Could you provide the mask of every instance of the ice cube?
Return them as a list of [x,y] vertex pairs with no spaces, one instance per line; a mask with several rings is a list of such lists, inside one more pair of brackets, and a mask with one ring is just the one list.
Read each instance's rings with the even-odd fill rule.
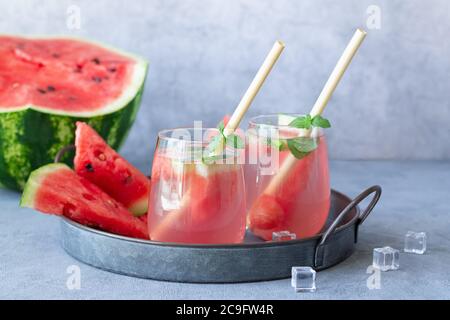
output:
[[169,211],[178,209],[181,205],[181,200],[183,193],[182,183],[180,179],[168,179],[170,180],[161,179],[160,181],[161,195],[160,193],[161,200],[161,204],[164,211]]
[[292,275],[291,281],[291,285],[295,288],[296,292],[313,292],[316,290],[316,286],[315,282],[316,278],[316,271],[310,267],[292,267],[291,271]]
[[382,270],[380,271],[397,270],[399,267],[399,250],[387,246],[382,248],[375,248],[373,251],[373,267]]
[[405,243],[404,252],[411,253],[420,254],[424,254],[426,250],[426,233],[424,232],[418,232],[408,231],[405,236]]
[[272,235],[272,240],[275,241],[285,241],[292,240],[296,239],[296,235],[295,233],[291,233],[288,231],[280,231],[276,232],[273,232]]

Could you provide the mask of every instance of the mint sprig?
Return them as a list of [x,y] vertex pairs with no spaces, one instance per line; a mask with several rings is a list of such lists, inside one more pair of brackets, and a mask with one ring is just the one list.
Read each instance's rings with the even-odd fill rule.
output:
[[331,127],[330,121],[326,119],[321,116],[322,115],[317,115],[313,117],[310,117],[312,116],[308,114],[303,116],[298,117],[291,121],[292,122],[288,125],[295,128],[304,129],[311,129],[312,127],[329,128]]
[[202,161],[206,164],[211,164],[220,159],[224,159],[222,154],[216,154],[220,150],[221,152],[224,146],[228,146],[237,149],[242,149],[246,146],[239,135],[232,133],[227,136],[224,134],[225,126],[223,120],[218,124],[217,128],[220,134],[213,137],[208,145],[206,149],[207,151],[207,155],[202,157]]
[[225,126],[223,121],[220,121],[218,125],[217,124],[217,128],[222,135],[223,136],[224,136],[224,132]]
[[208,153],[208,154],[212,154],[221,146],[223,142],[223,138],[222,135],[215,135],[211,140],[206,149]]
[[[298,138],[288,139],[287,141],[287,145],[292,154],[298,159],[300,159],[306,156],[313,151],[318,148],[318,139],[314,138],[306,137],[296,137]],[[303,116],[298,117],[291,121],[289,126],[300,129],[306,129],[308,130],[314,127],[319,128],[330,128],[331,126],[330,121],[319,115],[312,117],[308,114]]]
[[288,139],[287,142],[288,147],[292,154],[298,159],[300,159],[306,156],[311,152],[318,148],[318,144],[316,138],[299,137],[298,138]]
[[312,118],[311,125],[314,127],[326,128],[330,128],[331,126],[330,121],[325,118],[319,115],[316,115],[316,116]]
[[244,143],[241,138],[237,135],[233,133],[227,136],[224,134],[225,126],[223,121],[220,121],[217,127],[219,131],[220,135],[219,136],[222,140],[224,143],[224,145],[227,145],[234,148],[241,149],[245,147]]
[[308,114],[304,116],[300,116],[291,121],[292,122],[288,125],[295,128],[306,129],[310,129],[312,125],[312,117]]

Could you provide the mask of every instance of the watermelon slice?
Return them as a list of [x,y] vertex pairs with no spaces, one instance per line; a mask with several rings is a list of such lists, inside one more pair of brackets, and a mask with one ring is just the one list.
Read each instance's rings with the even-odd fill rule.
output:
[[249,227],[252,231],[258,235],[258,231],[263,230],[267,233],[271,235],[272,231],[282,226],[286,215],[285,211],[277,199],[273,196],[265,194],[263,194],[257,198],[250,211],[248,217]]
[[75,142],[76,150],[76,155],[74,159],[75,170],[77,174],[87,179],[99,187],[110,196],[122,204],[135,215],[142,215],[147,212],[150,183],[149,179],[142,173],[117,153],[88,125],[82,122],[76,122],[76,138]]
[[113,199],[96,186],[84,178],[79,176],[65,164],[49,164],[38,169],[32,172],[24,190],[21,200],[21,206],[33,208],[41,212],[63,216],[82,224],[88,226],[96,228],[121,235],[137,238],[148,239],[148,233],[145,219],[132,216],[125,207]]
[[[52,162],[57,152],[64,146],[74,143],[75,122],[81,118],[90,125],[115,149],[120,146],[133,122],[140,103],[148,64],[141,58],[98,44],[78,39],[58,38],[28,38],[8,36],[0,36],[0,185],[18,190],[22,189],[31,171],[45,164]],[[73,155],[68,153],[63,160],[70,165]]]

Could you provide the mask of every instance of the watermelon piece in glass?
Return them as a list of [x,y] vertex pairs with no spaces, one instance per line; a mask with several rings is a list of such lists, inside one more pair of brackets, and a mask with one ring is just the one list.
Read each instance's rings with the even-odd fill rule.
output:
[[242,242],[245,232],[246,209],[245,204],[245,193],[242,166],[235,157],[234,150],[225,151],[226,157],[232,157],[223,163],[205,163],[203,156],[206,147],[212,137],[218,134],[217,129],[177,129],[163,131],[159,133],[158,141],[153,163],[151,189],[149,200],[148,222],[150,238],[156,241],[184,243],[212,244],[235,243]]
[[291,151],[287,146],[287,142],[291,139],[296,139],[303,134],[302,129],[293,128],[288,125],[290,121],[285,121],[286,116],[272,115],[265,115],[251,119],[249,129],[247,133],[248,139],[246,148],[247,160],[244,170],[247,191],[248,225],[251,231],[256,235],[266,240],[271,240],[273,232],[286,231],[296,234],[297,239],[312,237],[321,231],[327,219],[330,206],[330,197],[331,193],[329,179],[327,146],[325,137],[322,131],[314,129],[314,134],[304,143],[313,143],[318,147],[297,160],[284,180],[271,193],[267,193],[267,187],[285,161],[292,156]]

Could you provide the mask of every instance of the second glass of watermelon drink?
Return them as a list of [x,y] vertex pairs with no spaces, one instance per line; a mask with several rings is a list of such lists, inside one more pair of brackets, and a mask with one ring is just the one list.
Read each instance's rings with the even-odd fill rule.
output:
[[[300,137],[305,135],[304,129],[291,128],[289,124],[297,115],[263,115],[251,119],[247,133],[246,156],[246,162],[244,171],[247,193],[248,219],[248,226],[253,233],[266,240],[271,240],[273,231],[288,231],[296,234],[297,238],[304,238],[313,236],[320,232],[326,222],[330,205],[330,190],[327,147],[326,140],[322,130],[315,127],[307,138]],[[268,188],[271,181],[283,166],[288,157],[293,157],[290,148],[297,143],[303,144],[307,148],[316,147],[310,152],[297,155],[288,173],[279,185],[275,188]]]
[[210,157],[206,162],[207,147],[213,137],[220,133],[217,129],[182,128],[178,129],[161,131],[159,134],[152,167],[151,190],[149,200],[148,222],[150,238],[155,241],[184,243],[213,244],[238,243],[243,241],[245,232],[246,216],[245,191],[242,165],[239,160],[241,151],[228,147],[224,151],[223,156],[212,162]]

